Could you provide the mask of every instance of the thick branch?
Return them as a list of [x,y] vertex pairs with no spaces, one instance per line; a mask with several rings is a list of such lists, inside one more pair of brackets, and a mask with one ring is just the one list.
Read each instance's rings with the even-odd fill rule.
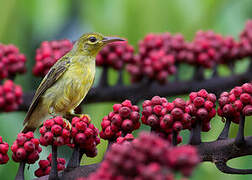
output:
[[216,162],[215,164],[218,169],[222,172],[229,174],[252,174],[252,169],[238,169],[229,167],[226,163],[227,162]]
[[[233,88],[234,86],[241,85],[252,80],[252,70],[245,73],[238,75],[234,75],[227,77],[217,77],[209,79],[202,81],[193,80],[180,82],[170,82],[164,85],[161,85],[157,83],[149,84],[151,83],[143,83],[133,84],[129,86],[119,85],[114,86],[102,87],[101,86],[92,88],[89,92],[87,96],[84,100],[85,103],[99,102],[114,101],[122,101],[126,99],[129,99],[135,102],[137,102],[143,99],[151,98],[156,95],[163,96],[172,96],[184,94],[194,91],[198,91],[199,89],[204,88],[208,91],[211,92],[219,93],[225,90]],[[24,94],[23,99],[25,100],[24,103],[20,105],[19,110],[27,111],[32,99],[34,92],[29,92]]]

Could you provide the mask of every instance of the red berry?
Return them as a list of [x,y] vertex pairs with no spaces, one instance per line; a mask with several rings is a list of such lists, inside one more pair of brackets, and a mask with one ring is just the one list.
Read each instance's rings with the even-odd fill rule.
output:
[[241,93],[240,100],[243,102],[241,103],[247,104],[251,102],[252,100],[251,96],[247,93],[243,93],[242,95]]
[[204,99],[201,97],[197,97],[193,100],[193,104],[196,106],[194,107],[202,107],[204,104]]
[[84,133],[78,133],[75,137],[75,141],[79,144],[81,144],[85,143],[86,137]]
[[179,108],[174,108],[171,112],[171,114],[174,120],[181,120],[183,117],[183,111]]
[[206,109],[205,108],[202,108],[198,109],[197,113],[197,117],[202,120],[204,120],[208,117],[208,113]]
[[198,91],[197,95],[204,98],[207,98],[208,94],[208,92],[204,89],[200,89],[202,90]]
[[127,118],[130,114],[130,108],[126,107],[121,107],[119,111],[120,116],[124,118]]
[[22,161],[23,160],[26,158],[26,152],[24,148],[18,148],[15,154],[18,159]]
[[28,141],[24,143],[24,148],[27,152],[31,152],[35,150],[35,144],[33,142],[29,141]]
[[123,121],[122,125],[122,129],[127,132],[132,131],[133,128],[133,124],[131,120],[127,119]]
[[243,114],[246,116],[251,116],[252,114],[252,105],[246,105],[243,109]]

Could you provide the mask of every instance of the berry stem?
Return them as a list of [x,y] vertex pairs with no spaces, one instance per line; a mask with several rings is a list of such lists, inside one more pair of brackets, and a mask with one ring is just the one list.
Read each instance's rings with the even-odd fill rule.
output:
[[118,75],[117,85],[123,85],[123,70],[119,70]]
[[194,145],[199,145],[201,142],[201,121],[197,120],[195,125],[192,129],[190,133],[190,137],[189,144]]
[[194,80],[200,81],[204,80],[204,68],[201,66],[196,66],[194,74],[194,78],[193,76]]
[[233,74],[234,74],[235,65],[234,62],[229,62],[228,65],[232,75]]
[[212,78],[217,77],[219,77],[218,68],[217,64],[216,64],[213,69],[213,71]]
[[73,151],[72,154],[72,155],[67,165],[67,169],[71,169],[74,168],[79,167],[80,159],[79,161],[80,157],[80,150],[79,146],[75,146]]
[[20,163],[17,174],[16,175],[15,180],[24,180],[24,176],[25,162],[21,161],[23,162],[20,162]]
[[80,148],[79,153],[79,157],[78,161],[79,159],[78,166],[79,166],[82,158],[85,152],[83,148],[82,151]]
[[229,131],[231,122],[232,121],[228,118],[229,119],[226,119],[225,125],[221,133],[218,138],[218,140],[223,140],[228,138]]
[[176,62],[175,64],[176,68],[176,72],[174,76],[175,76],[175,82],[178,82],[179,80],[179,68],[180,64]]
[[172,142],[173,146],[176,146],[177,144],[177,140],[178,132],[177,131],[173,131],[172,134]]
[[57,169],[57,146],[52,145],[52,160],[51,164],[52,162],[51,170],[49,176],[49,180],[59,180]]
[[243,145],[245,144],[244,133],[245,118],[245,116],[243,115],[240,117],[239,128],[237,135],[235,139],[235,143],[238,147]]
[[99,83],[99,87],[108,87],[108,67],[106,66],[104,66],[102,70],[102,72]]
[[252,55],[250,58],[250,64],[248,70],[248,72],[252,72]]

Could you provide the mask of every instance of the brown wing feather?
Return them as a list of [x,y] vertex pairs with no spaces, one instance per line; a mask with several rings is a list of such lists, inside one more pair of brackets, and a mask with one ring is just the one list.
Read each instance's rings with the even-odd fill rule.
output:
[[55,63],[56,64],[52,67],[44,78],[36,91],[31,104],[24,120],[23,125],[28,121],[32,113],[36,107],[40,98],[46,90],[52,86],[64,73],[67,69],[70,64],[70,61],[68,57],[63,57]]

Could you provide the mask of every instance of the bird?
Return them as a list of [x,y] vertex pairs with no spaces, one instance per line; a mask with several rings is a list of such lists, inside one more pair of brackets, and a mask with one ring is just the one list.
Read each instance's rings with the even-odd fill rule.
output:
[[82,116],[79,114],[75,114],[74,110],[83,100],[93,84],[95,75],[95,60],[98,53],[107,43],[118,41],[126,41],[119,37],[113,37],[105,36],[99,33],[93,32],[95,33],[87,33],[82,35],[74,44],[72,50],[58,60],[50,69],[41,82],[36,91],[23,123],[23,128],[21,132],[25,133],[29,131],[34,131],[43,124],[45,120],[58,116],[67,117]]

